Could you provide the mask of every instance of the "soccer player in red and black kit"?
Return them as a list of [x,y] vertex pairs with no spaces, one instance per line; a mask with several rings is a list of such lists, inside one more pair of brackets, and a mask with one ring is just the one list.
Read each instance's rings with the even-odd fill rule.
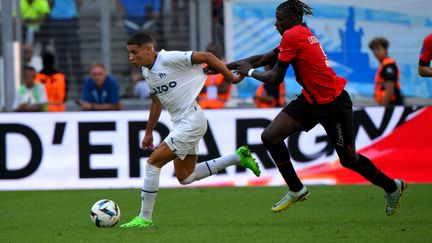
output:
[[419,62],[418,71],[420,76],[425,77],[432,77],[432,69],[430,65],[432,58],[432,34],[429,34],[424,40],[420,55]]
[[[289,0],[282,3],[277,7],[275,27],[283,37],[279,47],[267,53],[250,57],[227,65],[231,69],[235,69],[241,74],[250,76],[262,82],[277,84],[282,82],[289,64],[293,66],[297,81],[303,88],[300,96],[285,106],[261,135],[262,142],[271,155],[289,188],[288,193],[272,207],[272,212],[279,212],[287,208],[296,202],[306,199],[309,193],[298,177],[290,160],[290,155],[284,140],[291,135],[301,130],[308,131],[319,123],[323,126],[336,151],[343,166],[358,173],[372,183],[384,189],[387,201],[386,212],[388,216],[394,215],[399,207],[402,194],[407,184],[401,179],[393,180],[380,171],[369,159],[362,155],[357,153],[355,147],[352,111],[352,102],[349,95],[344,89],[347,82],[344,78],[337,76],[330,66],[328,59],[319,41],[303,21],[303,15],[313,15],[311,7],[298,0]],[[262,72],[253,69],[276,60],[276,64],[272,70]]]

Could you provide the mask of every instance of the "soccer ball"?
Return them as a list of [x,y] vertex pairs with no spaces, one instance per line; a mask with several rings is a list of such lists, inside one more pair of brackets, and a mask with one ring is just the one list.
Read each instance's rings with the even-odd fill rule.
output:
[[108,199],[103,199],[98,201],[92,206],[90,214],[91,220],[97,227],[112,227],[116,225],[119,221],[120,217],[120,209],[117,204],[113,201]]

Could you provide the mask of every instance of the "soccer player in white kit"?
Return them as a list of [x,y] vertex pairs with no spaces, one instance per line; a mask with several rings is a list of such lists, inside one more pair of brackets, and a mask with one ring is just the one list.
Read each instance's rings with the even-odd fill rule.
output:
[[[207,129],[207,122],[203,112],[197,103],[196,99],[206,80],[206,76],[203,72],[200,64],[205,63],[222,74],[228,80],[233,83],[239,83],[243,77],[234,75],[228,70],[224,64],[211,53],[190,51],[186,52],[161,50],[159,53],[155,51],[153,38],[145,32],[138,32],[129,38],[127,42],[127,49],[129,53],[129,61],[137,67],[141,67],[143,76],[148,82],[149,90],[152,98],[147,126],[142,143],[142,149],[149,149],[154,150],[147,161],[141,197],[142,201],[140,214],[128,223],[121,225],[121,227],[148,227],[153,225],[152,214],[155,200],[159,187],[159,177],[161,168],[170,161],[174,161],[175,174],[180,183],[185,185],[212,175],[225,168],[232,165],[240,165],[251,170],[257,177],[261,174],[258,166],[247,147],[241,146],[235,153],[215,159],[197,164],[199,140],[203,137]],[[173,123],[173,127],[169,134],[155,150],[152,133],[158,121],[162,108],[166,109],[170,115]]]

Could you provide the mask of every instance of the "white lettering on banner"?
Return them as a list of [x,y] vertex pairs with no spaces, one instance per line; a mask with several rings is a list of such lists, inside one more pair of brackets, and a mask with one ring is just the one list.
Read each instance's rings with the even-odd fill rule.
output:
[[[94,188],[139,188],[142,184],[145,160],[149,157],[150,152],[141,150],[140,145],[149,111],[120,111],[118,112],[78,112],[54,113],[0,113],[0,190],[65,189]],[[284,182],[266,150],[260,142],[260,133],[278,113],[280,109],[227,109],[225,110],[205,110],[209,125],[208,131],[200,144],[199,160],[203,161],[233,153],[238,146],[248,145],[260,163],[263,172],[261,178],[256,178],[251,172],[239,167],[230,167],[216,175],[192,184],[191,186],[215,185],[228,186],[262,185],[262,178],[266,181],[264,185],[283,185]],[[413,117],[417,108],[399,107],[388,109],[374,107],[356,111],[357,120],[363,122],[355,126],[357,136],[356,141],[359,149],[388,134],[400,123],[408,117]],[[288,142],[295,169],[302,169],[336,160],[336,155],[322,127],[318,126],[307,133],[298,133],[290,137]],[[169,114],[163,111],[154,132],[155,146],[168,134],[171,124]],[[162,169],[160,184],[163,187],[181,186],[174,176],[172,162]],[[306,181],[306,183],[335,183],[331,181],[318,179]]]

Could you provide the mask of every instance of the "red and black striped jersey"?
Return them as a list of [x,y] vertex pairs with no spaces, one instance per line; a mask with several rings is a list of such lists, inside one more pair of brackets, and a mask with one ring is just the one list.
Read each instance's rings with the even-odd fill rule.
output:
[[324,104],[329,103],[341,94],[348,80],[338,76],[329,65],[329,61],[319,41],[305,24],[302,24],[285,31],[278,49],[279,49],[278,60],[284,62],[290,63],[294,69],[297,81],[303,88],[302,92],[310,104]]

